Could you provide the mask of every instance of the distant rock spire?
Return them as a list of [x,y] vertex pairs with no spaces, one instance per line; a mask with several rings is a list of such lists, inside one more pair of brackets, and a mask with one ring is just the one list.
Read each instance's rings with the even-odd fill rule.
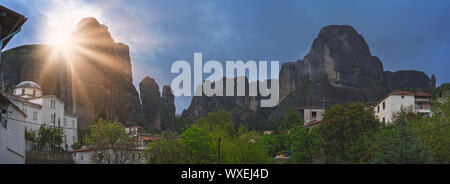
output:
[[432,88],[435,88],[436,86],[436,78],[434,74],[433,74],[431,78],[430,84]]

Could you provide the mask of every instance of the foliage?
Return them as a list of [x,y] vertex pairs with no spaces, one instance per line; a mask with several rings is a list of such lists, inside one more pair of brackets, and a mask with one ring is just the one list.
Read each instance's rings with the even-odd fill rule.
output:
[[145,151],[149,157],[147,159],[148,164],[178,164],[187,163],[189,154],[188,153],[184,146],[178,138],[176,134],[168,132],[163,132],[161,136],[160,140],[155,141],[148,144]]
[[373,163],[393,164],[422,164],[431,162],[430,151],[423,143],[419,138],[417,134],[414,133],[413,126],[408,122],[406,117],[406,113],[402,112],[398,116],[394,122],[388,125],[380,132],[382,136],[381,141],[382,139],[382,150],[376,157]]
[[344,106],[340,105],[336,105],[330,108],[324,115],[324,119],[319,128],[319,134],[322,140],[322,150],[327,159],[327,163],[345,163],[350,159],[347,152],[354,142],[358,141],[361,133],[370,131],[374,132],[378,131],[379,122],[375,117],[372,109],[366,109],[362,103],[358,102],[359,103],[351,103]]
[[286,131],[295,126],[299,125],[303,125],[304,123],[303,119],[300,114],[296,109],[292,108],[288,108],[286,111],[284,119],[279,129],[279,131]]
[[441,104],[437,103],[434,104],[434,109],[433,116],[431,117],[420,118],[412,120],[415,131],[426,146],[430,148],[431,152],[432,162],[436,164],[449,164],[450,162],[450,106],[450,101]]
[[246,127],[241,126],[238,132],[238,137],[228,138],[224,139],[222,149],[221,154],[223,154],[223,163],[230,164],[267,164],[272,163],[272,159],[267,155],[267,151],[263,145],[259,143],[255,143],[251,132]]
[[199,126],[193,126],[181,134],[181,144],[187,149],[188,153],[191,157],[189,161],[196,164],[211,163],[214,161],[216,150],[215,152],[214,136],[206,131],[208,130]]
[[125,129],[123,125],[119,123],[115,123],[99,118],[95,123],[90,126],[90,133],[86,143],[90,144],[96,151],[98,156],[102,157],[106,164],[123,164],[127,163],[132,160],[133,152],[133,144],[129,135],[125,131]]
[[72,148],[75,150],[81,149],[82,147],[82,146],[79,142],[75,142],[74,144],[73,142]]
[[146,149],[147,152],[150,157],[150,163],[163,164],[169,163],[184,164],[211,164],[217,162],[219,146],[219,137],[221,141],[220,146],[221,163],[267,163],[271,161],[263,145],[256,143],[253,138],[256,132],[248,131],[246,128],[242,127],[237,131],[231,120],[231,113],[224,110],[220,110],[216,112],[209,113],[207,117],[200,118],[179,136],[177,136],[173,133],[168,133],[158,140],[149,144]]
[[285,151],[288,149],[287,136],[286,134],[272,133],[274,134],[269,134],[263,135],[260,141],[261,144],[265,146],[265,148],[267,151],[269,156],[271,157],[275,157],[275,156],[283,151]]
[[62,128],[56,127],[48,127],[43,124],[42,124],[39,129],[37,135],[36,141],[38,150],[40,150],[46,145],[52,146],[53,151],[57,151],[53,149],[59,147],[60,147],[63,140],[64,132]]
[[288,144],[292,152],[290,161],[294,163],[301,164],[311,164],[314,158],[320,155],[320,138],[318,134],[317,129],[312,129],[311,133],[301,124],[297,124],[289,131],[288,136]]
[[29,132],[27,128],[25,128],[25,140],[30,142],[34,144],[36,143],[37,139],[36,135],[36,131],[30,130]]

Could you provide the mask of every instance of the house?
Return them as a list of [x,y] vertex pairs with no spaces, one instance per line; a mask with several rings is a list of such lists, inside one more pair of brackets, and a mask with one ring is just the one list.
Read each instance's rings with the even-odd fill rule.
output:
[[416,93],[404,91],[395,91],[388,94],[372,107],[374,110],[376,115],[380,121],[388,123],[393,121],[394,115],[402,110],[402,109],[408,112],[412,112],[426,116],[431,116],[431,103],[430,101],[431,95],[427,93],[421,92],[416,92]]
[[313,121],[305,124],[304,127],[309,131],[310,131],[314,128],[318,127],[322,122],[322,120],[315,120],[317,121]]
[[30,81],[24,81],[17,85],[14,90],[12,95],[6,95],[9,100],[27,115],[23,122],[28,131],[38,131],[41,126],[42,125],[55,128],[60,128],[64,131],[63,142],[61,147],[71,149],[74,143],[78,141],[77,130],[77,116],[65,113],[64,102],[53,95],[43,95],[41,87],[37,83]]
[[147,144],[154,141],[155,139],[152,137],[144,136],[140,136],[137,141],[137,146],[140,150],[141,149],[145,148]]
[[300,108],[300,112],[303,116],[304,120],[304,124],[307,125],[307,124],[315,121],[319,121],[323,120],[323,117],[325,113],[325,109],[321,107],[315,106],[306,106],[308,107],[304,107]]
[[[25,164],[25,130],[23,122],[27,115],[18,107],[14,104],[0,91],[0,164]],[[3,49],[14,36],[16,34],[21,31],[21,28],[28,19],[22,15],[5,7],[0,5],[0,16],[1,14],[0,23],[0,64]],[[2,73],[1,78],[1,90],[3,91],[5,87],[4,77]]]
[[7,97],[0,93],[0,164],[25,164],[25,127],[24,122],[27,116],[22,110],[11,102]]
[[[87,147],[83,146],[81,149],[75,150],[70,153],[73,160],[75,164],[109,164],[107,163],[116,164],[146,164],[148,156],[146,154],[144,150],[132,148],[120,148],[116,146],[109,146],[103,149],[97,149],[93,147]],[[111,160],[108,162],[108,158]]]
[[140,136],[144,133],[144,128],[142,126],[138,126],[137,125],[133,126],[130,126],[125,128],[125,132],[128,134],[129,134],[135,137]]
[[308,131],[311,131],[311,129],[317,127],[322,122],[324,114],[325,114],[325,108],[316,106],[308,106],[300,108],[300,112],[302,115],[304,119],[304,127],[307,128]]

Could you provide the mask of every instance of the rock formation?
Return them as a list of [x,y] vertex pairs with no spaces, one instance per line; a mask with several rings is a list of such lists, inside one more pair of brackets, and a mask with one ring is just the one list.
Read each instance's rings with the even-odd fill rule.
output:
[[[274,108],[259,108],[252,110],[257,117],[269,120],[277,120],[283,116],[286,108],[293,107],[295,108],[310,105],[328,107],[335,104],[342,104],[346,102],[353,102],[360,101],[368,104],[372,104],[376,102],[386,94],[391,91],[400,88],[434,88],[436,80],[434,76],[430,79],[425,73],[417,71],[384,72],[382,62],[376,57],[371,55],[369,48],[363,37],[353,27],[345,25],[342,26],[334,25],[322,28],[318,36],[313,43],[310,52],[301,60],[294,62],[289,62],[282,65],[279,78],[280,88],[280,100],[278,106]],[[205,115],[220,108],[232,111],[241,104],[241,106],[248,106],[245,100],[241,103],[232,103],[239,98],[246,99],[245,97],[237,97],[234,101],[232,97],[204,97],[194,97],[190,107],[183,113],[183,117],[188,118],[197,118]]]
[[140,89],[140,93],[142,104],[142,111],[144,118],[145,124],[156,130],[175,130],[175,113],[174,96],[172,90],[169,86],[164,86],[162,96],[161,95],[159,86],[154,79],[149,77],[145,77],[139,84]]
[[170,86],[164,86],[163,89],[161,103],[161,112],[160,110],[161,116],[161,122],[163,122],[161,125],[161,129],[164,130],[171,130],[175,131],[175,118],[176,108],[174,103],[174,99],[175,97]]
[[142,120],[140,103],[137,91],[132,83],[132,73],[128,46],[121,43],[115,43],[106,26],[102,25],[93,18],[86,18],[80,22],[71,37],[72,42],[71,47],[63,49],[51,46],[39,45],[22,46],[7,51],[3,53],[1,70],[4,75],[4,82],[2,85],[7,89],[11,89],[20,82],[26,80],[31,80],[37,82],[42,86],[44,94],[54,94],[59,98],[65,102],[66,112],[77,114],[80,123],[91,122],[94,120],[96,112],[103,110],[107,112],[108,119],[112,120],[116,120],[125,124],[128,122],[139,122]]

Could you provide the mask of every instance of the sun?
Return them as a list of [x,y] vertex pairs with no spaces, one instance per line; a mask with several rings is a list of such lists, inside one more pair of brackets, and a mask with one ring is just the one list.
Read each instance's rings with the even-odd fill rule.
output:
[[45,44],[60,46],[64,46],[70,43],[70,38],[72,33],[76,28],[77,23],[84,18],[89,17],[96,17],[97,19],[101,19],[101,11],[99,8],[86,4],[81,1],[68,1],[63,3],[59,2],[59,3],[56,2],[50,6],[48,10],[43,13],[46,18],[46,24],[42,26],[40,37],[41,41]]

